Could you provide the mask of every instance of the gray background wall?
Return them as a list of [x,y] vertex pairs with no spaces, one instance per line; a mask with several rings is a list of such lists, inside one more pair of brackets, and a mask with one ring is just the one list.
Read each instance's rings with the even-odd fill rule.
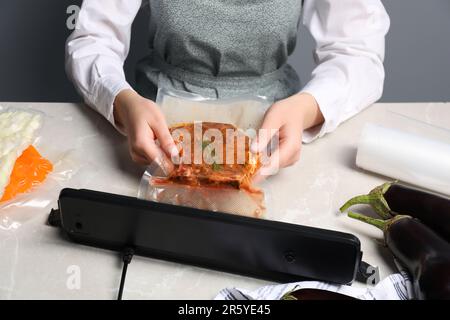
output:
[[[67,7],[73,4],[80,5],[82,0],[0,0],[0,101],[76,101],[80,100],[64,73],[64,43],[70,32],[66,27]],[[383,2],[391,18],[391,26],[386,45],[386,81],[382,101],[450,101],[450,0],[384,0]],[[141,11],[133,26],[131,51],[125,66],[126,74],[129,81],[134,83],[134,65],[146,52],[147,28],[146,11]],[[289,61],[299,73],[304,83],[307,81],[313,66],[312,53],[314,41],[305,29],[301,27],[297,49]]]

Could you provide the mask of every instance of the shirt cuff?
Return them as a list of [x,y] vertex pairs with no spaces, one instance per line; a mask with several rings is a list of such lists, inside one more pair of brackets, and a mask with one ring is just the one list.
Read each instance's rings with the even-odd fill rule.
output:
[[299,92],[304,93],[308,93],[314,97],[324,118],[324,123],[308,129],[303,132],[302,141],[305,143],[309,143],[336,129],[339,124],[339,104],[336,98],[336,94],[329,88],[333,88],[333,84],[328,80],[320,81],[311,81]]
[[117,76],[104,76],[98,80],[94,88],[92,97],[91,102],[96,108],[114,127],[118,131],[122,134],[125,135],[124,131],[115,123],[114,119],[113,108],[113,104],[116,97],[120,92],[126,89],[134,90],[131,86],[126,80],[121,77]]

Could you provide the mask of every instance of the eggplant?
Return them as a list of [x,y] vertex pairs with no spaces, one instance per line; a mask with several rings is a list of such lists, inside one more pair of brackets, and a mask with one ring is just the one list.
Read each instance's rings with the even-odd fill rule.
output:
[[375,219],[358,213],[350,212],[347,215],[352,218],[360,220],[375,226],[383,231],[385,243],[392,253],[398,260],[408,270],[412,277],[416,297],[420,299],[443,300],[450,300],[450,244],[417,219],[406,215],[398,215],[388,220]]
[[356,196],[345,203],[339,210],[343,212],[353,205],[360,204],[369,204],[375,211],[378,215],[384,219],[388,219],[396,215],[408,215],[418,219],[441,236],[448,242],[450,242],[450,198],[431,193],[415,188],[410,187],[394,181],[395,182],[389,182],[375,188],[366,195]]

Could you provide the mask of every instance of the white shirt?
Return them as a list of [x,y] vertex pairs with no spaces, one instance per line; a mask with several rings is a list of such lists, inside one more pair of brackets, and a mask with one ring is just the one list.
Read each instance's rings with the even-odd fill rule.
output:
[[[313,71],[311,80],[302,88],[301,92],[307,92],[315,98],[325,119],[323,125],[304,131],[303,142],[309,142],[336,129],[338,125],[356,114],[379,99],[383,91],[385,38],[390,24],[389,18],[380,0],[305,0],[302,15],[302,22],[310,31],[316,42],[314,57],[317,65]],[[66,45],[66,68],[69,76],[86,103],[98,111],[114,125],[113,104],[116,94],[125,89],[132,89],[125,79],[123,65],[129,51],[132,23],[142,4],[142,0],[109,0],[106,6],[104,1],[92,0],[84,0],[78,18],[74,32],[70,36]]]

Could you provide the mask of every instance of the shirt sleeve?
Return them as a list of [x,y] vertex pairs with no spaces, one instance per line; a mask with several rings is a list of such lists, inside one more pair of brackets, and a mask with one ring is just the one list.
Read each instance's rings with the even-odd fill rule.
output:
[[303,11],[303,23],[310,31],[316,42],[314,57],[317,65],[313,71],[311,80],[307,83],[301,91],[311,94],[316,100],[325,120],[323,124],[304,131],[303,142],[307,143],[336,129],[338,125],[356,114],[379,99],[382,94],[385,73],[383,65],[385,46],[385,37],[390,25],[389,16],[380,0],[305,0]]
[[131,34],[131,25],[140,8],[142,0],[111,0],[107,1],[89,0],[84,0],[78,16],[75,29],[66,42],[66,72],[85,102],[100,113],[115,126],[113,112],[113,103],[117,94],[124,89],[131,89],[125,78],[123,66],[129,50]]

